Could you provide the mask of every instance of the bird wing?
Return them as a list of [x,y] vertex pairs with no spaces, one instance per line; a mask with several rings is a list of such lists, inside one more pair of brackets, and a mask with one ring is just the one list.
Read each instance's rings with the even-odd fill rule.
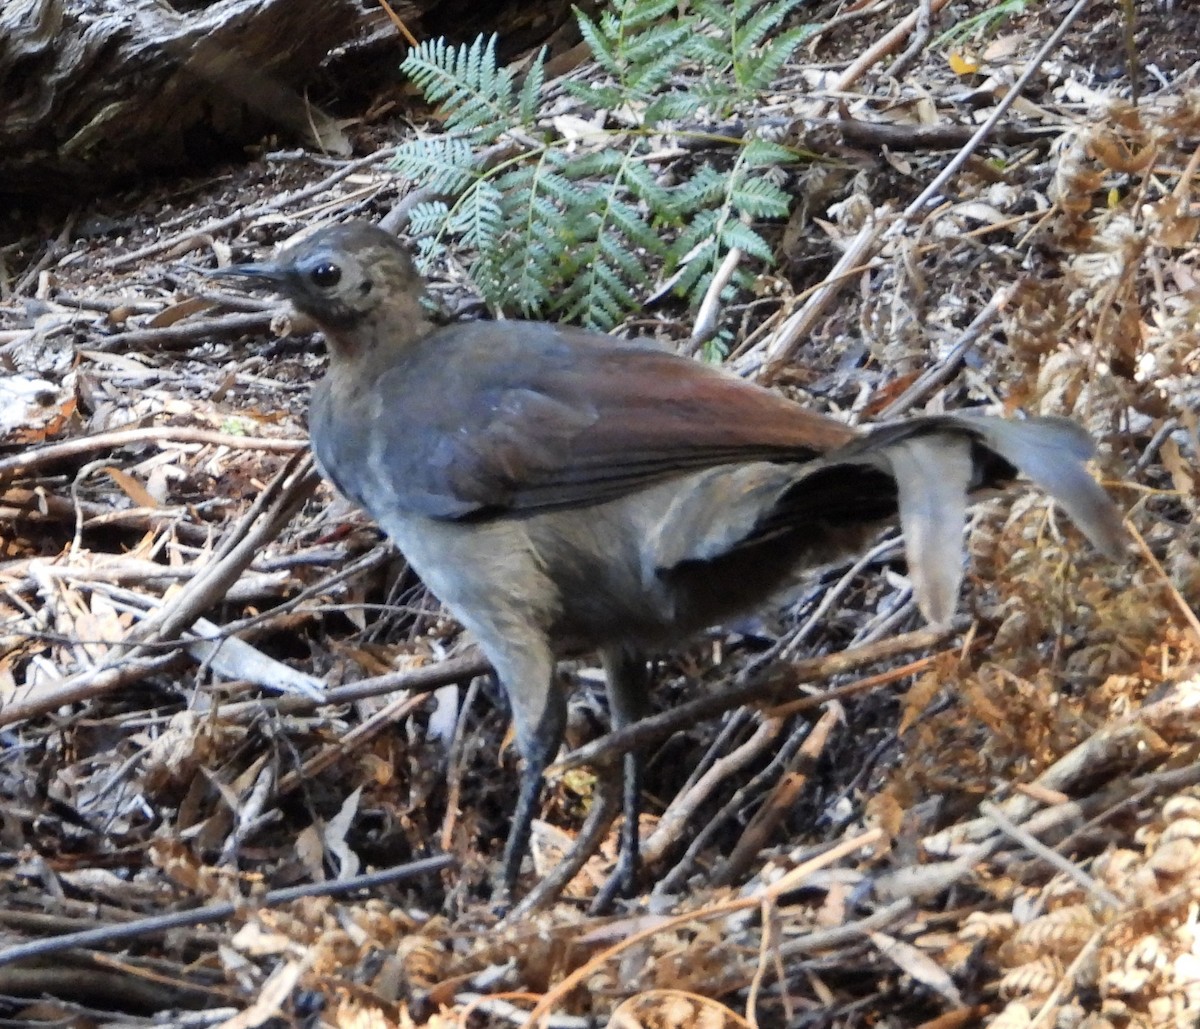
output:
[[384,442],[372,464],[390,478],[392,495],[408,509],[431,517],[458,518],[582,506],[619,497],[653,482],[700,468],[755,459],[802,461],[855,439],[855,431],[839,422],[807,410],[777,394],[699,363],[647,344],[623,344],[590,333],[525,323],[522,334],[489,332],[487,324],[452,326],[422,341],[418,353],[385,372],[379,388],[404,398],[403,410],[395,414],[407,428],[377,435]]

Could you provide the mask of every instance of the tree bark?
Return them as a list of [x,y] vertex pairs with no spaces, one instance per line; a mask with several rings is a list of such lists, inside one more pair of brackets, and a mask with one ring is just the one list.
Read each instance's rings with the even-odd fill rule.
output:
[[194,9],[157,0],[10,0],[0,5],[0,195],[91,195],[139,173],[212,163],[213,158],[273,129],[335,153],[346,147],[332,120],[305,102],[301,92],[330,50],[352,38],[368,14],[353,0],[224,0]]

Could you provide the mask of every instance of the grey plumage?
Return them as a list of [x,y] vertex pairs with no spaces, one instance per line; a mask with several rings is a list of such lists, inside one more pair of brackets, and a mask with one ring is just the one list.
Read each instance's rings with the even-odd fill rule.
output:
[[[318,232],[269,263],[230,270],[266,279],[323,327],[331,350],[330,372],[314,393],[310,422],[314,450],[325,475],[374,516],[432,590],[477,638],[510,699],[525,772],[504,860],[503,882],[511,888],[520,869],[545,767],[560,746],[567,708],[553,668],[557,653],[590,647],[602,655],[615,727],[636,719],[645,707],[646,654],[762,604],[798,571],[860,547],[885,523],[898,517],[904,532],[913,587],[926,618],[942,622],[952,614],[963,575],[963,515],[972,492],[1005,484],[1020,471],[1053,496],[1098,548],[1117,557],[1125,545],[1120,515],[1085,468],[1093,443],[1078,426],[1061,419],[1010,420],[962,414],[920,417],[859,432],[750,383],[645,343],[627,343],[570,328],[526,322],[474,323],[435,329],[422,313],[420,277],[396,240],[370,225],[355,223]],[[633,876],[638,768],[635,756],[626,761],[624,878]]]

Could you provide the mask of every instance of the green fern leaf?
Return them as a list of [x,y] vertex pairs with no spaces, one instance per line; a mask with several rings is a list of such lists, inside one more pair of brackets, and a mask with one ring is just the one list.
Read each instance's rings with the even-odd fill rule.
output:
[[436,235],[442,232],[447,223],[450,209],[446,203],[441,201],[422,202],[414,206],[410,213],[409,220],[409,230],[413,236],[419,237]]
[[531,126],[536,118],[544,84],[547,47],[543,46],[531,63],[518,95],[516,112],[520,125]]
[[627,33],[636,34],[652,25],[668,15],[677,13],[679,6],[678,0],[619,0],[614,6],[618,9],[621,22]]
[[778,37],[767,47],[761,53],[749,56],[742,66],[739,77],[743,89],[756,93],[766,89],[775,81],[798,47],[814,33],[816,26],[806,25],[789,30]]
[[600,83],[586,82],[578,82],[571,80],[565,80],[561,83],[567,92],[581,101],[597,109],[610,109],[620,107],[626,100],[626,95],[619,87]]
[[725,195],[727,183],[726,175],[710,165],[701,165],[689,179],[675,188],[675,202],[681,212],[685,214],[701,210],[722,201]]
[[755,48],[763,45],[767,37],[799,4],[798,0],[780,0],[780,2],[764,4],[749,13],[736,30],[735,53],[748,54]]
[[630,191],[638,200],[645,204],[656,220],[661,220],[666,224],[677,224],[682,217],[682,212],[678,209],[675,192],[662,186],[657,180],[656,174],[645,164],[640,161],[631,161],[626,164],[623,170],[624,180]]
[[602,17],[602,24],[598,25],[580,9],[575,8],[574,12],[581,35],[593,58],[602,69],[615,78],[619,78],[622,70],[609,34],[602,25],[607,21],[611,21],[612,17],[607,11]]
[[439,193],[456,194],[467,188],[476,176],[474,153],[468,141],[461,138],[439,137],[434,139],[414,140],[403,143],[397,149],[391,166],[403,176]]
[[478,37],[472,44],[451,48],[442,38],[424,42],[408,54],[401,67],[430,102],[439,104],[445,115],[447,130],[468,134],[479,143],[491,142],[501,134],[514,109],[514,71],[497,68],[495,53],[496,39],[494,35],[486,38]]
[[747,168],[762,168],[794,163],[797,155],[793,150],[783,145],[760,139],[752,139],[744,147],[740,156],[741,163]]
[[706,286],[719,262],[720,253],[718,243],[715,237],[710,237],[694,249],[688,260],[681,266],[672,291],[678,296],[684,297],[697,301],[703,296]]
[[607,220],[622,235],[632,243],[652,255],[665,254],[666,246],[658,233],[646,221],[642,213],[632,206],[615,197],[608,206]]
[[690,59],[705,67],[712,73],[719,73],[733,65],[728,43],[725,39],[705,33],[694,33],[688,43],[688,55]]
[[496,247],[503,231],[502,196],[493,184],[485,179],[474,183],[461,197],[452,214],[449,225],[450,231],[458,235],[466,245],[484,252]]
[[675,239],[668,252],[670,270],[690,262],[693,258],[695,251],[715,239],[721,216],[717,209],[706,209],[697,212],[686,227]]
[[790,206],[790,197],[779,187],[768,179],[744,177],[731,182],[729,193],[729,204],[739,212],[755,218],[780,218],[786,216]]
[[762,237],[749,226],[737,219],[730,219],[722,227],[720,233],[720,242],[726,248],[740,248],[744,253],[770,263],[773,259],[773,253]]
[[643,113],[644,123],[651,128],[665,121],[676,121],[691,118],[705,106],[705,98],[692,91],[682,90],[662,93],[650,102]]

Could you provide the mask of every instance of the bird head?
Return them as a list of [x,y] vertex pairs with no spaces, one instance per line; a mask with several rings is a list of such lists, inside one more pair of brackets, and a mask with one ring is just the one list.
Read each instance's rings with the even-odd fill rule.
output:
[[273,261],[228,266],[210,274],[223,277],[238,277],[264,281],[325,330],[336,335],[361,328],[373,321],[388,320],[401,326],[419,310],[424,285],[412,259],[394,235],[364,221],[353,221],[322,229],[283,250]]

